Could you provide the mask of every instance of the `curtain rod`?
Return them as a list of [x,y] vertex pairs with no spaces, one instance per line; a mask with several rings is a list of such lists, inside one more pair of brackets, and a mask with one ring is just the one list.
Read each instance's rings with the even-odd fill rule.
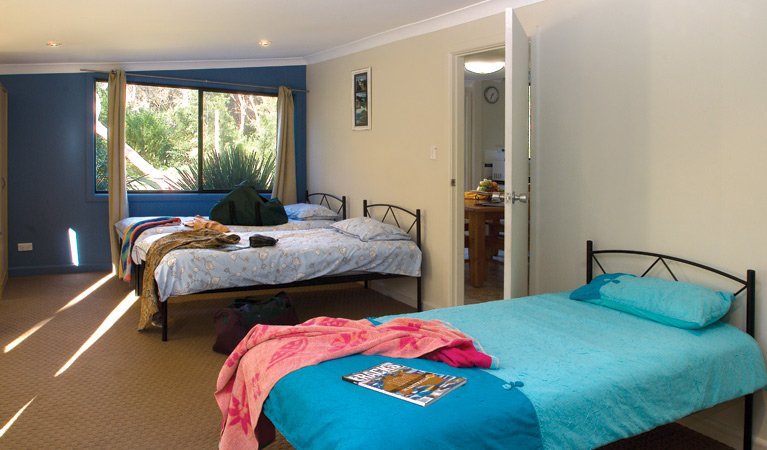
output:
[[[153,75],[141,74],[143,73],[126,72],[126,75],[151,78],[163,79],[181,81],[199,82],[224,85],[246,87],[272,89],[277,91],[279,87],[248,84],[235,83],[219,81],[215,81],[196,79]],[[85,69],[81,68],[80,71],[86,72],[105,73],[107,74],[113,71],[109,71],[90,69]],[[309,90],[295,89],[289,88],[293,91],[309,93]]]

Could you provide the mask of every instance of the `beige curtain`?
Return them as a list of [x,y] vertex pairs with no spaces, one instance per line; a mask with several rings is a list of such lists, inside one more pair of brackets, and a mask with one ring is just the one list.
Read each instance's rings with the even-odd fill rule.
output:
[[[128,217],[128,207],[124,151],[125,145],[125,115],[126,93],[126,76],[124,71],[112,71],[109,76],[108,93],[108,149],[109,229],[113,269],[121,272],[119,239],[113,224],[122,219]],[[120,278],[124,275],[119,273]]]
[[294,204],[297,200],[295,166],[294,119],[294,110],[292,94],[291,90],[281,85],[278,92],[277,109],[277,151],[275,177],[272,197],[278,197],[283,204]]

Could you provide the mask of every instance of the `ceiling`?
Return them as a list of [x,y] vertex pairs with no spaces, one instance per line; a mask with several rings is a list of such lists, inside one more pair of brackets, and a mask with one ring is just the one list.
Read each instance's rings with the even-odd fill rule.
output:
[[[225,0],[214,2],[207,0],[133,0],[129,2],[114,0],[14,0],[1,3],[0,24],[0,73],[75,72],[81,68],[120,67],[132,70],[310,64],[503,12],[506,8],[523,6],[535,2],[527,0]],[[272,41],[268,47],[259,46],[261,40]],[[59,47],[48,47],[47,42],[59,42]]]

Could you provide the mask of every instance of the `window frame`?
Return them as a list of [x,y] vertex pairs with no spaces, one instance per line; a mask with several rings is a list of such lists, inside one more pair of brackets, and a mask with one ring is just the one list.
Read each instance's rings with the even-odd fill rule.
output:
[[[204,123],[203,119],[204,111],[204,93],[208,92],[217,93],[250,95],[277,98],[277,93],[255,90],[214,88],[191,84],[180,84],[139,81],[127,81],[126,84],[176,89],[186,89],[197,91],[198,98],[197,103],[197,154],[198,186],[197,190],[128,190],[126,194],[135,195],[159,194],[163,195],[184,194],[216,194],[229,193],[232,189],[204,189],[202,181],[204,156]],[[92,180],[91,186],[93,194],[99,196],[108,195],[109,190],[97,190],[96,173],[98,160],[96,152],[97,148],[97,138],[95,126],[98,119],[96,115],[95,101],[98,92],[97,83],[108,83],[108,78],[94,76],[92,80],[92,90],[93,94],[91,99],[93,124],[92,136],[92,147],[91,156],[93,160],[90,176]],[[263,194],[271,193],[271,190],[258,189],[257,192]]]

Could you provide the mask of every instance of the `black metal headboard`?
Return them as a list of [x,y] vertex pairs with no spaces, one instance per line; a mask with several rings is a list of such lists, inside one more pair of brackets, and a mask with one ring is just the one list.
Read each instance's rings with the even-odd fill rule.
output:
[[[597,258],[597,254],[631,254],[647,256],[655,259],[641,275],[643,278],[654,267],[659,263],[663,265],[672,278],[678,282],[677,278],[667,263],[667,260],[690,265],[711,272],[741,284],[743,286],[734,294],[737,295],[745,291],[746,295],[746,332],[753,337],[755,333],[755,270],[747,270],[745,279],[732,275],[702,264],[672,256],[649,252],[629,250],[593,250],[593,241],[587,240],[587,283],[591,281],[593,274],[593,261],[605,274],[605,270]],[[750,450],[752,446],[753,412],[753,394],[744,395],[745,402],[744,419],[744,449]]]
[[380,217],[378,220],[384,223],[388,217],[395,225],[409,233],[415,231],[415,240],[418,247],[421,248],[421,214],[420,209],[416,209],[414,213],[404,208],[395,205],[387,204],[369,204],[367,200],[363,200],[363,217],[373,217],[372,212],[373,209],[379,210],[383,207],[383,213],[379,213]]
[[735,276],[714,268],[692,261],[672,256],[650,252],[630,250],[594,250],[593,245],[593,241],[587,240],[587,283],[591,281],[593,277],[593,263],[595,263],[604,274],[605,270],[598,259],[596,255],[601,254],[630,254],[647,256],[654,259],[650,265],[640,276],[645,277],[653,267],[660,263],[674,280],[678,281],[676,276],[666,261],[673,261],[696,267],[716,274],[734,281],[741,284],[741,288],[735,293],[736,296],[745,291],[746,295],[746,332],[754,338],[755,328],[755,270],[747,270],[745,279]]
[[[346,196],[339,197],[331,194],[323,193],[309,193],[307,190],[305,194],[307,203],[312,203],[311,198],[316,196],[319,197],[319,200],[315,199],[315,204],[323,205],[341,215],[343,220],[347,218],[347,211]],[[339,206],[332,206],[330,199],[333,199],[341,205]]]

